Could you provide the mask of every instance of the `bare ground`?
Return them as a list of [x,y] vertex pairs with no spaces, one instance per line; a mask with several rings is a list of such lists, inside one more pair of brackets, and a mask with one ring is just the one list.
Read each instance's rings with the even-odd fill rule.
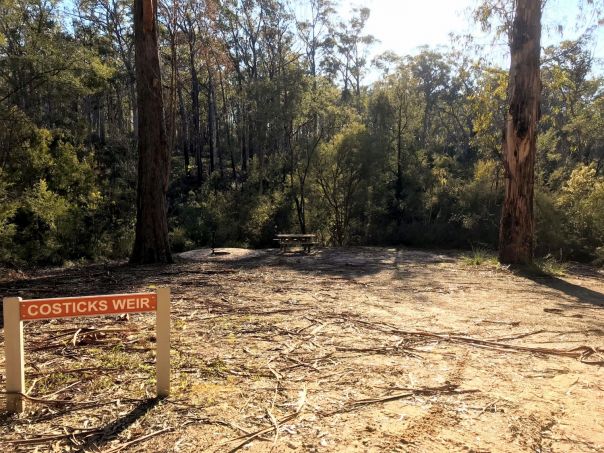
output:
[[[377,248],[323,249],[310,256],[227,249],[212,257],[207,250],[186,253],[176,265],[137,267],[115,264],[0,276],[0,296],[17,295],[27,298],[144,291],[169,284],[173,295],[173,396],[162,401],[153,400],[153,316],[145,315],[34,322],[26,325],[27,382],[30,400],[28,412],[17,417],[0,414],[0,445],[7,451],[147,451],[151,452],[250,451],[364,451],[427,452],[604,451],[604,353],[604,274],[592,268],[574,266],[564,278],[521,276],[492,266],[465,266],[456,253]],[[0,381],[4,382],[4,351],[0,344]]]

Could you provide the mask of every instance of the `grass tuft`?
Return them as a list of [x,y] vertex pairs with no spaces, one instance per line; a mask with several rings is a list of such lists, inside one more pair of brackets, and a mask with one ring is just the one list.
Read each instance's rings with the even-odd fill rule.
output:
[[473,248],[471,253],[462,256],[462,262],[467,265],[474,266],[483,266],[481,265],[497,266],[499,263],[497,258],[495,254],[491,251],[487,249],[483,248]]
[[568,264],[557,260],[551,255],[548,255],[542,258],[539,258],[534,261],[534,265],[539,271],[545,275],[552,276],[563,276],[567,274],[568,268]]

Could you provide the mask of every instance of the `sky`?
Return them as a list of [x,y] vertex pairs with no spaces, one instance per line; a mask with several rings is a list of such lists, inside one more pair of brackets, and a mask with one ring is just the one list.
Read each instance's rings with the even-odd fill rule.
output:
[[[492,37],[483,33],[478,25],[472,21],[470,10],[479,0],[336,0],[339,4],[337,14],[343,17],[349,17],[348,13],[353,7],[366,6],[372,11],[365,30],[380,41],[370,50],[372,57],[389,50],[401,55],[412,55],[417,53],[420,47],[426,45],[433,48],[450,43],[450,33],[461,34],[471,34],[480,43],[486,46],[494,63],[504,67],[509,65],[508,49],[505,41],[492,46],[493,42]],[[598,23],[595,18],[579,18],[579,4],[588,0],[548,0],[543,19],[542,46],[554,45],[565,39],[575,39],[589,26]],[[593,72],[604,77],[604,24],[596,28],[594,44],[592,51],[595,58]],[[562,36],[557,31],[558,25],[562,25],[564,32]],[[73,6],[75,0],[64,0],[66,4]],[[600,2],[604,10],[604,0],[593,0],[596,4]],[[369,78],[377,77],[379,72],[375,71]],[[298,0],[291,0],[294,5],[299,5]]]
[[[472,21],[469,9],[476,4],[475,0],[341,0],[339,11],[341,15],[354,6],[368,6],[372,12],[367,24],[367,32],[375,36],[381,42],[374,47],[372,54],[376,55],[388,50],[392,50],[401,55],[417,53],[419,46],[426,45],[432,47],[449,44],[449,33],[466,34],[470,33],[478,37],[480,43],[490,44],[492,39],[483,34],[478,26]],[[564,39],[577,38],[576,23],[583,22],[581,30],[585,29],[586,20],[577,20],[579,0],[548,0],[543,19],[544,29],[542,39],[542,47],[557,43]],[[594,57],[604,59],[604,26],[599,26],[595,34],[597,42],[593,49]],[[503,66],[507,63],[507,47],[502,43],[494,48],[494,52],[502,54],[499,60]],[[562,25],[564,32],[562,38],[556,30],[558,25]],[[604,68],[601,62],[596,72],[604,73]],[[597,21],[591,19],[592,25]]]

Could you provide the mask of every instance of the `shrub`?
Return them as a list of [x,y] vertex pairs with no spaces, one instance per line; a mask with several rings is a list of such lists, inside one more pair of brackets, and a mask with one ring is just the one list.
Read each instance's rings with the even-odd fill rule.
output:
[[578,165],[573,171],[562,189],[556,205],[565,212],[565,234],[567,242],[574,245],[572,255],[587,255],[595,258],[597,249],[604,246],[604,178],[597,176],[595,166]]

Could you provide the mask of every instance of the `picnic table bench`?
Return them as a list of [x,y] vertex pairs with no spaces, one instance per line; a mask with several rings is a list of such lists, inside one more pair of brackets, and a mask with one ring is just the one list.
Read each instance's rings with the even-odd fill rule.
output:
[[318,244],[315,234],[277,234],[274,240],[278,242],[280,246],[281,251],[285,252],[289,246],[299,246],[303,247],[304,251],[310,253],[312,246]]

